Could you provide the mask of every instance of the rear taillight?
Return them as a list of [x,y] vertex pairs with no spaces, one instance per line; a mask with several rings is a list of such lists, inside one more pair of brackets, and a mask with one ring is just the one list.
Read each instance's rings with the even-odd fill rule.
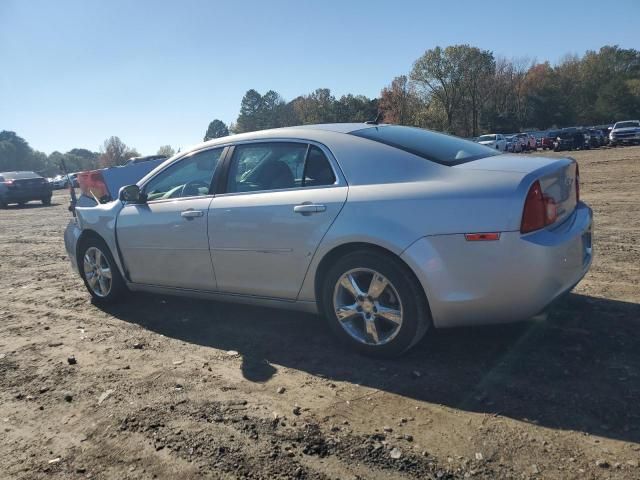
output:
[[520,231],[523,233],[527,233],[544,227],[545,218],[546,216],[545,211],[546,209],[540,184],[537,180],[530,188],[526,198],[524,208]]
[[576,202],[580,202],[580,182],[579,167],[577,163],[576,164],[575,180],[576,196]]
[[529,190],[525,202],[520,232],[527,233],[543,228],[548,225],[552,224],[557,220],[558,216],[557,204],[552,197],[543,194],[539,181],[535,181]]

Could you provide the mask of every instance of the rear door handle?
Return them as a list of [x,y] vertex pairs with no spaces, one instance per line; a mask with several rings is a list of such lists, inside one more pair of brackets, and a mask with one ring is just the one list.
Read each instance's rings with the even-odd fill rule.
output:
[[190,219],[203,216],[203,211],[197,210],[189,209],[181,212],[181,216],[184,218]]
[[304,203],[299,205],[294,206],[294,212],[299,213],[306,216],[315,213],[323,212],[327,209],[325,205],[314,204],[308,203]]

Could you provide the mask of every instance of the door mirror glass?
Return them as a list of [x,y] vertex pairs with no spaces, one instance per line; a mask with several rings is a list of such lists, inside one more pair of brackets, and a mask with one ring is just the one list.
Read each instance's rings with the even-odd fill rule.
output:
[[144,195],[140,193],[140,188],[136,184],[122,187],[119,191],[119,199],[124,202],[131,203],[144,203]]

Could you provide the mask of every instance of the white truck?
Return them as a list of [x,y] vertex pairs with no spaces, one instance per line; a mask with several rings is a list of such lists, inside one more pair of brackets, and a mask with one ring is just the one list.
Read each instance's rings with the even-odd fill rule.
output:
[[620,121],[615,123],[609,135],[610,145],[614,146],[622,144],[640,144],[640,120],[628,120],[626,121]]

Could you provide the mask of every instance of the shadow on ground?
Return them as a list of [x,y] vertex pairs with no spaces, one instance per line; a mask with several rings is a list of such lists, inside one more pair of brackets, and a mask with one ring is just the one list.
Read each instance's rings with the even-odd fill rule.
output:
[[402,358],[390,361],[376,360],[354,354],[335,341],[320,318],[312,315],[237,305],[147,295],[131,296],[127,303],[107,308],[107,312],[125,321],[138,324],[150,330],[184,341],[225,350],[236,350],[243,355],[243,374],[249,381],[260,382],[268,380],[280,365],[335,380],[352,382],[424,401],[477,412],[495,413],[552,428],[581,431],[622,440],[640,442],[640,305],[579,295],[571,294],[556,305],[548,320],[510,325],[433,331],[414,349]]
[[37,204],[34,200],[33,202],[26,203],[21,205],[19,204],[10,204],[2,208],[8,210],[20,210],[40,208],[48,208],[58,206],[59,204],[52,201],[52,203],[48,205],[45,205],[38,201]]

